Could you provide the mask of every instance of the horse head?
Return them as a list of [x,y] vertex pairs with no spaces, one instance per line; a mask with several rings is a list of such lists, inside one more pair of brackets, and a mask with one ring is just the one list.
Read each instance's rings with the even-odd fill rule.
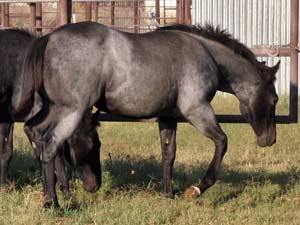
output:
[[101,184],[101,174],[100,155],[100,151],[101,143],[100,143],[95,124],[89,124],[90,118],[86,116],[83,121],[69,140],[69,144],[70,148],[66,155],[69,162],[73,165],[75,165],[75,167],[79,173],[82,180],[84,189],[89,192],[96,192],[100,188]]
[[275,109],[278,99],[275,89],[274,83],[275,75],[279,68],[280,60],[274,67],[270,67],[266,66],[264,62],[258,64],[257,70],[261,77],[261,81],[257,83],[255,88],[253,89],[252,94],[249,98],[243,98],[247,101],[240,101],[240,110],[243,116],[247,119],[254,131],[257,137],[257,142],[260,147],[271,146],[276,142],[276,126]]

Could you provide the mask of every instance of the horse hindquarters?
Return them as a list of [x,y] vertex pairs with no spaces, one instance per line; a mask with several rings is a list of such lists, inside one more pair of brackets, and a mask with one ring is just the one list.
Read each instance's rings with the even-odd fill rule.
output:
[[13,123],[1,123],[0,126],[0,187],[5,185],[7,181],[8,173],[8,168],[13,152],[13,127],[14,129]]

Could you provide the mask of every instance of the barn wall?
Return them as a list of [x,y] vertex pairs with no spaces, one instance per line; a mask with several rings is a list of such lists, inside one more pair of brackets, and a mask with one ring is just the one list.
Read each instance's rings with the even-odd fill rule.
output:
[[[290,41],[290,0],[192,0],[192,20],[194,24],[203,24],[206,22],[211,23],[215,25],[219,25],[223,28],[227,29],[234,37],[239,39],[243,43],[250,47],[257,45],[287,45]],[[268,58],[259,58],[268,62],[269,65],[273,65],[279,58],[281,61],[281,69],[277,76],[276,87],[279,94],[289,94],[289,74],[290,62],[289,58],[284,57],[278,58]]]

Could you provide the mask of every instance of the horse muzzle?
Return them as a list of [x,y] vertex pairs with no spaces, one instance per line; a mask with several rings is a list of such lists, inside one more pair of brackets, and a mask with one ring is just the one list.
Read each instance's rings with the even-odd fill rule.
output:
[[271,146],[276,143],[276,136],[272,136],[262,135],[257,138],[257,143],[259,147],[266,147]]

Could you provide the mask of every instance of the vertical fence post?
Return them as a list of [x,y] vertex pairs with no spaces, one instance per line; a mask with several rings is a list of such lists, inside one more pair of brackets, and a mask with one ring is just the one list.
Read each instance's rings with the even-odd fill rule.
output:
[[0,3],[1,17],[1,26],[3,26],[4,14],[4,4],[2,3]]
[[159,24],[160,24],[160,0],[156,0],[155,3],[156,19]]
[[87,21],[91,21],[92,19],[92,3],[90,2],[86,2],[85,5],[85,18]]
[[183,7],[182,0],[177,0],[176,3],[176,23],[182,23],[183,11]]
[[290,110],[289,113],[290,121],[295,122],[297,122],[298,118],[298,45],[299,13],[299,1],[297,0],[291,0],[291,33],[290,52],[291,50],[290,63],[290,97],[289,106]]
[[2,15],[2,9],[3,5],[4,4],[0,3],[0,14],[1,12],[0,20],[0,24],[2,27],[2,17],[3,13]]
[[192,21],[191,20],[191,0],[184,0],[184,12],[185,10],[184,17],[184,23],[188,25],[191,25]]
[[138,1],[134,1],[134,33],[138,33]]
[[59,3],[60,18],[59,21],[60,21],[59,25],[63,25],[71,22],[72,14],[72,0],[60,0]]
[[99,2],[96,2],[95,5],[95,21],[98,22],[99,6]]
[[38,35],[42,35],[42,3],[36,3],[36,31]]
[[115,24],[115,1],[111,1],[111,25],[114,26]]
[[2,27],[9,27],[9,3],[2,3],[1,6],[2,4],[1,11],[1,23]]
[[30,18],[31,32],[35,34],[36,32],[36,3],[29,3],[30,11]]

